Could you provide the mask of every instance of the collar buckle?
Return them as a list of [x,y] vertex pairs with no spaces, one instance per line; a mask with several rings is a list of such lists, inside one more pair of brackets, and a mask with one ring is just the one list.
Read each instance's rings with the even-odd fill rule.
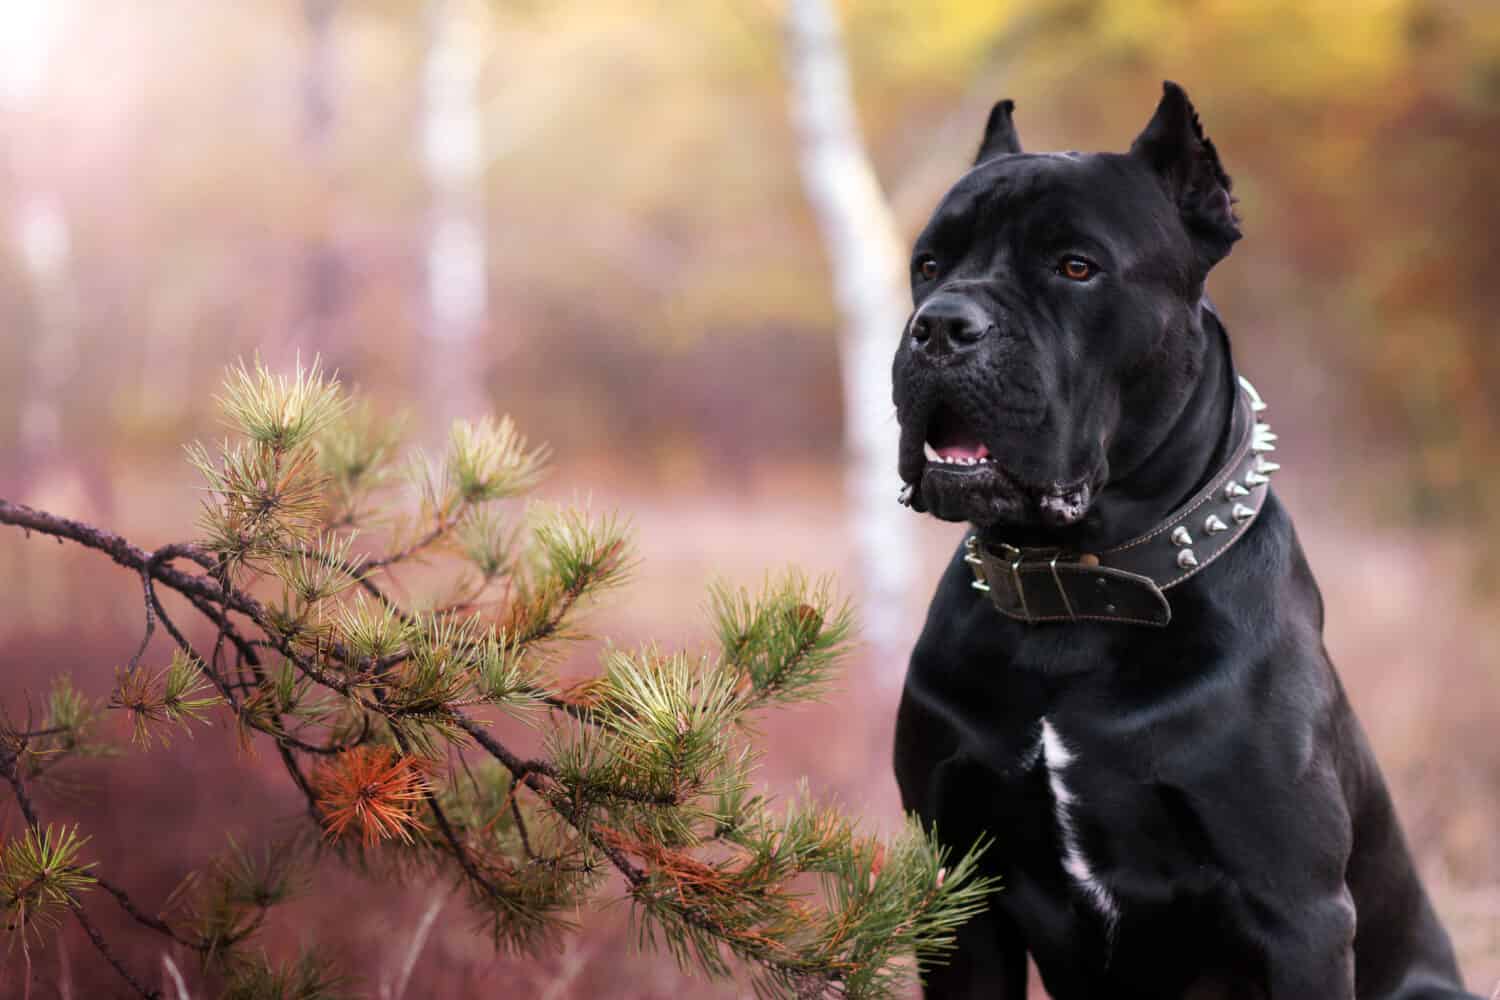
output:
[[974,576],[971,587],[994,597],[992,583],[1001,580],[1019,605],[1019,609],[1007,612],[1031,624],[1042,619],[1032,613],[1023,576],[1023,567],[1047,566],[1067,619],[1077,621],[1077,615],[1057,568],[1060,559],[1070,564],[1078,560],[1060,548],[1026,549],[1002,542],[992,548],[983,545],[976,534],[966,537],[964,561],[969,565]]

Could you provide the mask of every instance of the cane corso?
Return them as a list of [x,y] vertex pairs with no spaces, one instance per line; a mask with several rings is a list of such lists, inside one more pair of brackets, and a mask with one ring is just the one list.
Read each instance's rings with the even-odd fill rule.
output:
[[927,997],[1023,998],[1031,956],[1052,998],[1275,998],[1279,1000],[1464,997],[1451,946],[1418,879],[1382,776],[1322,644],[1322,598],[1270,479],[1278,467],[1267,405],[1234,370],[1225,327],[1204,293],[1205,277],[1240,236],[1229,180],[1184,91],[1169,82],[1154,116],[1126,154],[1022,153],[1007,100],[994,108],[975,164],[944,197],[915,245],[910,271],[915,306],[893,361],[904,503],[971,529],[941,580],[910,664],[895,734],[895,768],[904,802],[956,849],[993,837],[986,864],[1003,882],[988,912],[963,927],[952,961],[925,971]]

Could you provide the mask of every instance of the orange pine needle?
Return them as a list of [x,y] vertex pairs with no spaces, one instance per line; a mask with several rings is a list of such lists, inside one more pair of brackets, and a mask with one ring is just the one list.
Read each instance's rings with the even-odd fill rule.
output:
[[411,843],[413,830],[427,830],[416,811],[427,795],[426,764],[417,758],[402,755],[389,747],[357,747],[340,754],[320,771],[316,779],[318,806],[323,815],[326,835],[329,839],[340,839],[356,827],[366,848],[397,836],[405,843]]

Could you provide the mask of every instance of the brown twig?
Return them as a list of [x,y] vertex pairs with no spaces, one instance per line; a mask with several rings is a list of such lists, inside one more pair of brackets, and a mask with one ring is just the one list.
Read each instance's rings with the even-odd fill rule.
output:
[[529,860],[535,860],[537,856],[532,847],[527,826],[520,809],[516,793],[521,779],[513,777],[507,797],[509,807],[525,853]]
[[146,1000],[161,1000],[161,992],[146,988],[114,954],[103,937],[76,900],[71,906],[73,914],[101,955],[131,987],[137,993]]
[[[104,553],[120,565],[138,572],[145,570],[151,554],[133,545],[117,534],[0,498],[0,522],[55,537],[69,540]],[[253,600],[236,593],[225,595],[216,583],[206,577],[184,573],[164,563],[152,567],[149,575],[186,595],[194,595],[221,605],[226,603],[235,610],[248,613],[250,609],[260,607]],[[182,546],[182,552],[201,564],[212,565],[212,561],[202,550],[192,546]]]
[[404,548],[380,558],[366,561],[360,568],[366,571],[380,570],[408,559],[439,540],[457,526],[458,519],[456,515],[453,519],[440,518],[436,526]]

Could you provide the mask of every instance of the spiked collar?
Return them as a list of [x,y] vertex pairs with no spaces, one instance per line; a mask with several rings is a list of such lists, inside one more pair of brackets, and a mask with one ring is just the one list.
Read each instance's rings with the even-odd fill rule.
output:
[[986,544],[973,533],[967,538],[965,559],[974,573],[973,587],[988,594],[998,611],[1009,618],[1029,623],[1090,620],[1164,626],[1171,621],[1171,607],[1165,592],[1202,571],[1250,529],[1269,492],[1269,476],[1280,467],[1266,458],[1277,437],[1258,416],[1267,407],[1248,380],[1240,377],[1232,428],[1236,444],[1226,462],[1196,494],[1146,533],[1098,553]]

